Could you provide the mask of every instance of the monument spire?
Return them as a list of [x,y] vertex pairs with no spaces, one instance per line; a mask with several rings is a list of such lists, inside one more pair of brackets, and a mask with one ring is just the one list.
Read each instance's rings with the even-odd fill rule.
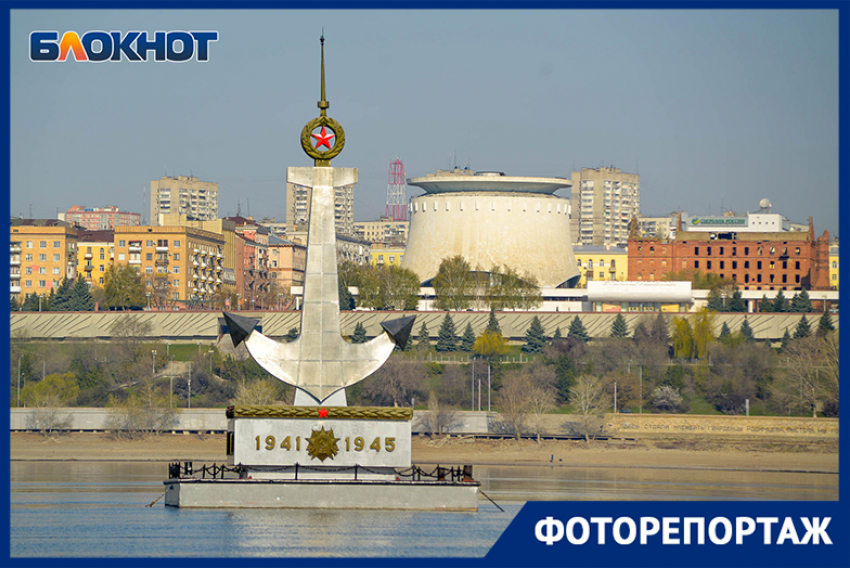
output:
[[326,109],[330,106],[328,101],[326,100],[325,81],[324,54],[324,41],[323,28],[322,30],[322,34],[320,38],[321,50],[321,99],[318,103],[318,107],[320,111],[321,116],[326,116]]
[[320,116],[308,122],[301,134],[301,141],[302,147],[306,154],[314,159],[314,167],[330,167],[330,160],[341,152],[345,143],[345,136],[344,131],[339,123],[327,115],[327,110],[331,104],[326,100],[325,79],[324,48],[324,38],[323,29],[320,38],[321,62],[321,99],[317,105],[320,110]]

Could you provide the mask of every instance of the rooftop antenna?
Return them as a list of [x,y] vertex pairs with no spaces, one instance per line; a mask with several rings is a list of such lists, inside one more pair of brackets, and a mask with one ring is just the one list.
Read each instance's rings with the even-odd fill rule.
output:
[[32,205],[30,202],[29,207],[29,218],[32,219],[33,217],[32,209]]
[[237,204],[236,217],[241,216],[241,200],[237,199]]

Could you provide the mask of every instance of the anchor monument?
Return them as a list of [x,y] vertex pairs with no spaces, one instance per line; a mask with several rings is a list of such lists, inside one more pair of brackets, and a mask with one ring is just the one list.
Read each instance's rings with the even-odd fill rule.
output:
[[384,331],[367,343],[355,344],[343,340],[340,326],[334,206],[335,188],[357,183],[357,168],[332,168],[329,162],[343,150],[346,134],[338,122],[326,114],[329,104],[325,97],[324,40],[321,36],[321,114],[307,123],[301,132],[301,144],[306,154],[314,159],[314,167],[288,167],[287,181],[312,189],[308,234],[307,259],[299,338],[289,343],[280,343],[256,330],[259,320],[224,311],[224,318],[234,346],[244,343],[251,357],[272,376],[297,388],[293,406],[236,406],[228,408],[227,457],[231,472],[238,472],[239,479],[204,479],[180,477],[178,468],[166,483],[166,505],[189,507],[379,508],[477,510],[478,482],[471,479],[471,467],[453,469],[449,480],[447,468],[435,468],[434,479],[423,478],[421,471],[411,465],[411,432],[412,408],[348,407],[344,389],[366,378],[380,368],[398,344],[402,349],[410,337],[415,315],[380,323]]

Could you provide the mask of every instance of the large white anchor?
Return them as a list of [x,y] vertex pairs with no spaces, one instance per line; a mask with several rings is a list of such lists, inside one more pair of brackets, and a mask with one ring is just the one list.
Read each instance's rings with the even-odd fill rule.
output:
[[353,385],[378,370],[388,358],[397,344],[404,348],[413,327],[415,315],[380,323],[385,331],[367,343],[355,344],[345,341],[341,334],[338,291],[338,277],[334,211],[334,187],[357,183],[357,170],[353,168],[314,167],[288,168],[288,180],[299,185],[312,186],[310,217],[308,227],[307,259],[301,319],[300,335],[294,342],[280,343],[255,330],[258,320],[223,312],[234,346],[244,342],[249,353],[259,365],[276,378],[299,389],[294,400],[296,404],[317,405],[328,401],[335,405],[345,405],[344,388]]

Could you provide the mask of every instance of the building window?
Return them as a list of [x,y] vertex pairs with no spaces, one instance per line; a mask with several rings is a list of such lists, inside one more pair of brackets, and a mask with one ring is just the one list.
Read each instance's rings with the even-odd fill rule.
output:
[[795,261],[795,268],[796,270],[800,270],[800,261]]
[[787,283],[787,274],[783,274],[782,277],[782,281],[783,283]]
[[30,280],[26,280],[25,283],[25,287],[32,287],[32,281]]
[[725,262],[721,260],[719,263],[719,265],[720,269],[724,269]]
[[178,261],[180,260],[180,253],[173,253],[173,260]]
[[744,249],[744,253],[745,255],[749,255],[749,247],[745,247]]
[[737,251],[736,247],[733,247],[732,250],[732,256],[736,256],[736,251]]
[[724,253],[724,247],[720,247],[720,255],[723,255]]
[[795,255],[796,254],[798,257],[800,254],[800,247],[796,247]]
[[125,253],[119,253],[118,258],[119,261],[124,261],[126,256]]
[[599,277],[600,279],[604,279],[605,275],[605,273],[603,272],[599,272]]
[[33,248],[33,242],[31,241],[27,241],[26,244],[26,248]]
[[55,262],[59,262],[60,260],[60,255],[58,254],[54,254],[53,257],[53,261]]
[[750,268],[750,264],[749,261],[745,261],[744,263],[744,267],[745,269],[749,269]]
[[173,243],[173,247],[178,248],[180,247],[180,240],[174,240]]
[[25,260],[28,261],[32,261],[33,259],[33,258],[32,254],[26,254],[25,256]]
[[146,247],[152,247],[154,246],[154,242],[151,240],[146,240]]
[[29,266],[25,268],[25,274],[32,274],[32,267],[29,267]]
[[153,253],[146,253],[146,260],[149,261],[153,260]]
[[757,269],[760,270],[762,269],[762,261],[758,261],[757,264]]
[[104,265],[100,265],[99,268],[99,270],[100,272],[104,272]]
[[694,251],[694,255],[697,256],[699,255],[699,247],[695,247]]
[[56,275],[60,274],[60,268],[58,267],[54,267],[53,270],[53,274]]
[[40,241],[40,248],[47,248],[47,244],[46,241]]
[[44,280],[40,280],[39,283],[39,287],[43,287],[42,288],[46,286],[46,281]]
[[706,263],[706,267],[709,271],[712,267],[712,261],[708,260]]
[[694,262],[694,269],[699,268],[699,262],[700,261],[696,260]]
[[775,279],[775,275],[774,274],[770,274],[770,282],[771,284],[774,283]]
[[837,280],[837,275],[832,273],[831,278],[833,281]]
[[39,257],[41,262],[46,262],[47,259],[46,254],[40,254]]
[[119,247],[125,247],[126,245],[126,241],[124,240],[119,240]]
[[737,269],[737,261],[732,261],[732,266],[733,270],[736,269]]
[[832,267],[833,269],[837,269],[837,263],[838,265],[837,261],[833,261],[832,263]]
[[795,277],[795,281],[796,283],[800,283],[800,276],[798,273]]
[[773,247],[770,247],[770,255],[774,255],[775,253],[775,247],[771,246]]
[[153,267],[149,266],[145,267],[145,273],[150,274],[154,273],[153,272]]
[[173,280],[173,286],[175,287],[179,287],[180,285],[180,280]]
[[709,245],[707,248],[707,256],[711,256],[712,252],[712,249]]
[[175,266],[173,269],[173,273],[175,274],[179,274],[180,272],[180,268],[179,266]]
[[769,268],[772,270],[776,269],[775,268],[775,263],[774,261],[770,261]]

